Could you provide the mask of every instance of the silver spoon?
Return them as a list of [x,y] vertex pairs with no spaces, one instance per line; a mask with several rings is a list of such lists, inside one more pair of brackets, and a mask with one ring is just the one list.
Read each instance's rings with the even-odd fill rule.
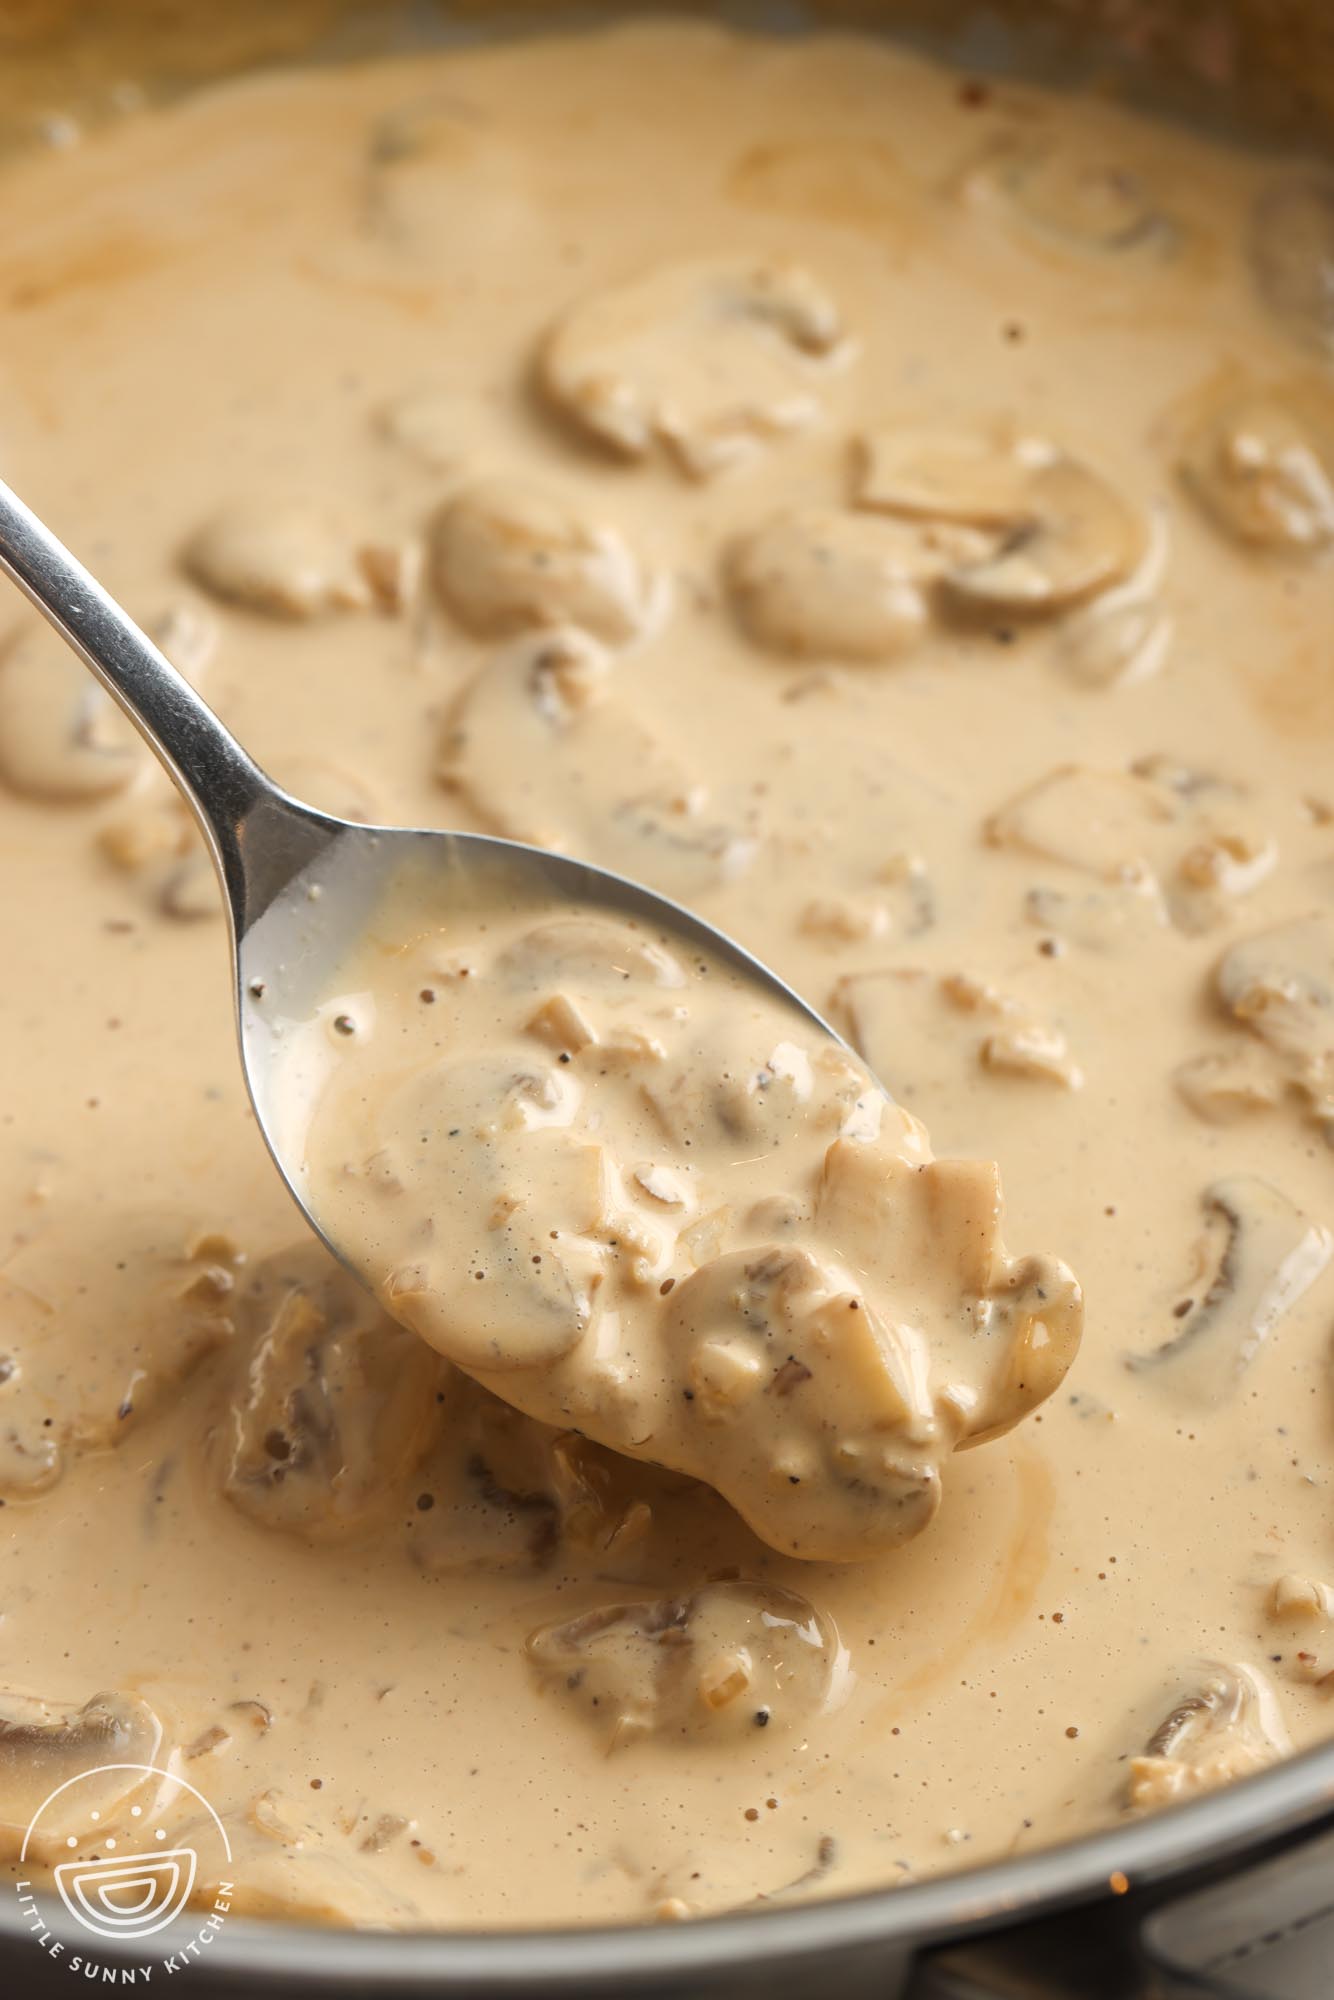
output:
[[832,1029],[776,974],[727,936],[678,905],[610,871],[515,842],[466,832],[368,826],[336,818],[290,797],[265,774],[140,628],[6,485],[0,482],[0,567],[40,610],[129,716],[174,781],[199,822],[218,872],[229,922],[242,1067],[261,1130],[282,1178],[313,1228],[325,1235],[302,1195],[298,1163],[286,1156],[277,1060],[283,1024],[309,1015],[335,969],[346,961],[384,894],[406,869],[438,871],[443,888],[474,901],[485,890],[508,902],[532,901],[614,912],[718,956],[837,1041]]

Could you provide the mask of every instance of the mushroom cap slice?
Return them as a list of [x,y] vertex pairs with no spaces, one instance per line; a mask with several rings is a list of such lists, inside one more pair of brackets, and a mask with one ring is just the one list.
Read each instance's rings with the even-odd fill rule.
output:
[[515,640],[484,665],[458,696],[447,718],[438,767],[441,783],[465,796],[484,825],[507,837],[596,860],[677,897],[687,897],[744,872],[757,850],[762,831],[753,800],[715,799],[662,728],[645,722],[637,706],[620,696],[609,656],[596,640],[572,627]]
[[[931,1399],[926,1345],[915,1328],[889,1325],[846,1271],[799,1246],[774,1245],[722,1254],[675,1286],[664,1319],[664,1342],[691,1393],[696,1468],[772,1547],[812,1560],[843,1561],[898,1546],[922,1531],[941,1504],[940,1461],[954,1445],[954,1428],[940,1422]],[[709,1444],[710,1430],[725,1429],[726,1447]]]
[[[445,1061],[424,1075],[412,1075],[377,1107],[374,1140],[395,1166],[392,1175],[374,1175],[366,1161],[367,1195],[394,1256],[380,1290],[387,1310],[462,1368],[490,1373],[550,1366],[577,1345],[590,1325],[607,1254],[595,1237],[613,1214],[614,1189],[604,1149],[571,1129],[581,1090],[570,1071],[523,1051]],[[445,1234],[437,1238],[433,1220],[437,1197],[453,1151],[460,1162]]]
[[780,513],[734,542],[726,562],[726,578],[739,619],[755,642],[778,654],[869,662],[892,658],[909,649],[925,630],[929,610],[922,585],[939,574],[941,566],[918,531],[903,523],[879,521],[833,509],[806,508]]
[[706,478],[759,451],[767,441],[814,420],[827,368],[847,350],[840,310],[814,277],[799,267],[739,258],[668,265],[595,295],[567,311],[548,335],[539,360],[539,379],[548,399],[594,437],[627,457],[640,458],[658,444],[692,477]]
[[858,502],[862,507],[973,532],[941,561],[941,589],[957,609],[1039,615],[1061,612],[1132,574],[1150,546],[1146,521],[1101,474],[1043,440],[1028,437],[1002,443],[981,433],[941,435],[903,427],[868,432],[859,442]]
[[649,1734],[668,1740],[737,1741],[766,1726],[782,1731],[803,1730],[844,1696],[850,1679],[846,1653],[831,1622],[802,1595],[776,1585],[737,1581],[710,1584],[685,1597],[608,1605],[535,1629],[525,1644],[526,1655],[544,1683],[571,1696],[616,1749]]
[[1235,1051],[1215,1051],[1185,1061],[1173,1073],[1178,1092],[1198,1115],[1211,1123],[1226,1124],[1276,1107],[1285,1087],[1262,1051],[1251,1047]]
[[992,813],[984,824],[988,843],[1033,854],[1109,882],[1152,890],[1157,881],[1153,864],[1163,828],[1173,827],[1181,817],[1180,801],[1165,787],[1136,774],[1073,765],[1058,767]]
[[324,503],[306,499],[255,495],[233,501],[203,523],[187,541],[181,557],[188,574],[218,598],[272,617],[307,620],[331,611],[369,608],[374,600],[373,590],[357,559],[356,536]]
[[1334,1232],[1299,1209],[1280,1191],[1256,1175],[1237,1174],[1216,1181],[1203,1191],[1202,1203],[1212,1244],[1212,1275],[1202,1295],[1171,1337],[1150,1352],[1129,1357],[1126,1365],[1137,1371],[1151,1371],[1164,1388],[1192,1405],[1219,1405],[1235,1393],[1240,1377],[1278,1325],[1322,1274],[1334,1253]]
[[662,594],[619,531],[554,487],[531,478],[497,475],[470,483],[446,502],[433,519],[430,538],[431,573],[438,592],[454,616],[469,630],[484,637],[505,637],[534,628],[577,627],[614,646],[639,637],[656,616]]
[[[1145,911],[1187,933],[1200,933],[1226,920],[1237,899],[1250,893],[1271,874],[1278,857],[1277,842],[1242,794],[1226,783],[1164,768],[1157,760],[1143,760],[1128,772],[1073,765],[1058,767],[993,812],[983,825],[989,843],[1027,853],[1097,878],[1115,890],[1125,919],[1132,896],[1141,900]],[[1035,914],[1050,893],[1044,886],[1033,893]]]
[[0,641],[0,782],[19,796],[54,803],[78,803],[100,799],[124,789],[147,767],[148,753],[142,739],[114,702],[45,621],[33,615]]
[[1298,378],[1264,387],[1229,371],[1194,398],[1182,419],[1177,468],[1183,487],[1204,515],[1231,540],[1259,552],[1306,558],[1334,540],[1334,401],[1326,386]]
[[244,1350],[223,1436],[222,1490],[231,1503],[260,1523],[315,1540],[341,1539],[374,1525],[398,1505],[402,1487],[440,1421],[436,1393],[443,1372],[439,1360],[415,1335],[380,1312],[361,1287],[317,1246],[302,1246],[273,1260],[252,1285],[250,1310],[257,1332]]
[[[157,1764],[163,1741],[163,1723],[145,1701],[135,1695],[109,1692],[96,1694],[79,1709],[20,1694],[0,1693],[0,1859],[18,1861],[26,1839],[28,1863],[49,1864],[65,1852],[70,1836],[82,1842],[89,1836],[89,1812],[97,1808],[100,1828],[112,1833],[133,1804],[152,1795],[157,1779],[137,1766]],[[51,1794],[69,1780],[97,1773],[46,1810],[41,1810]]]
[[810,1050],[774,1033],[773,1021],[749,1022],[739,1010],[730,1019],[693,1034],[662,1063],[654,1066],[643,1078],[643,1093],[681,1160],[718,1147],[776,1148],[811,1135],[831,1141],[849,1122],[863,1118],[874,1126],[883,1101],[862,1067],[831,1039]]
[[572,1431],[563,1431],[526,1416],[461,1373],[453,1372],[446,1387],[440,1431],[413,1478],[433,1503],[411,1517],[409,1546],[413,1560],[432,1574],[541,1568],[558,1555],[565,1564],[615,1558],[619,1568],[648,1546],[656,1504],[664,1494],[678,1500],[690,1483],[607,1449]]
[[665,945],[621,923],[576,915],[550,918],[534,925],[496,958],[493,974],[508,983],[536,993],[569,982],[623,993],[627,983],[675,990],[685,985],[685,975],[677,958]]
[[828,1149],[815,1215],[887,1316],[898,1307],[897,1333],[905,1335],[909,1318],[930,1361],[929,1401],[943,1452],[988,1441],[1014,1427],[1059,1386],[1077,1354],[1083,1327],[1082,1289],[1064,1263],[1046,1256],[1008,1258],[1000,1237],[1003,1203],[996,1163],[982,1160],[905,1160],[882,1146],[844,1138]]
[[1232,1782],[1266,1767],[1290,1753],[1292,1747],[1275,1692],[1263,1673],[1244,1664],[1220,1665],[1206,1671],[1197,1685],[1177,1703],[1152,1734],[1143,1754],[1131,1759],[1126,1800],[1133,1810],[1155,1809]]
[[911,426],[890,425],[867,432],[856,443],[856,497],[860,507],[913,519],[999,533],[1009,530],[1023,513],[1025,487],[1031,471],[1051,461],[1050,447],[1027,441],[1004,447],[982,431],[926,432]]
[[994,139],[965,174],[965,191],[975,200],[993,207],[1025,233],[1031,243],[1062,254],[1067,270],[1069,253],[1082,253],[1086,257],[1165,256],[1178,241],[1179,229],[1159,205],[1154,189],[1126,164],[1090,148],[1083,134],[1058,134],[1010,130]]
[[1225,1008],[1280,1055],[1305,1063],[1322,1064],[1334,1057],[1334,917],[1322,910],[1285,924],[1275,926],[1237,942],[1222,955],[1215,974],[1215,989]]
[[958,603],[977,609],[1040,613],[1072,606],[1129,575],[1143,557],[1148,540],[1142,519],[1098,473],[1072,459],[1058,459],[1034,471],[1026,484],[1024,516],[1010,528],[996,553],[960,564],[945,574],[945,588]]

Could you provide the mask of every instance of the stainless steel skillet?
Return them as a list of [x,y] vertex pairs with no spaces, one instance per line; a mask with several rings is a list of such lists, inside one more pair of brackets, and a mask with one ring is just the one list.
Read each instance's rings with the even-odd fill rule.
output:
[[[837,1993],[839,2000],[1021,2000],[1122,2000],[1122,1995],[1208,1993],[1260,2000],[1329,2000],[1334,1994],[1334,1742],[1214,1796],[1071,1844],[901,1889],[657,1928],[391,1936],[230,1921],[215,1955],[182,1975],[197,2000],[338,2000],[472,1999],[703,2000],[762,1994],[771,2000]],[[1107,5],[1105,0],[976,8],[943,0],[867,0],[840,11],[857,20],[937,40],[970,63],[1125,68],[1139,88],[1205,116],[1220,103],[1219,85],[1196,73],[1195,55],[1231,32],[1241,75],[1267,132],[1334,131],[1334,9],[1317,0],[1239,0],[1238,4]],[[379,6],[324,0],[194,0],[107,0],[93,9],[0,0],[0,65],[16,109],[12,132],[47,115],[69,90],[97,91],[130,72],[180,82],[248,61],[339,53],[419,35],[510,31],[525,20],[472,5],[456,13],[390,0]],[[66,1965],[36,1950],[13,1900],[0,1882],[0,1994],[19,2000],[74,1992]],[[1123,55],[1100,25],[1113,16],[1133,30],[1133,55]],[[745,18],[798,32],[803,20],[787,7]],[[551,25],[553,6],[526,15]]]

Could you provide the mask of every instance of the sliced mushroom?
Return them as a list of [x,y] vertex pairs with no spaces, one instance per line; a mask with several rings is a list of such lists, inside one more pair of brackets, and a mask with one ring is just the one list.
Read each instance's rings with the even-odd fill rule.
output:
[[990,538],[1008,532],[1022,512],[1024,491],[1031,473],[1049,461],[1050,447],[1025,441],[1008,445],[981,431],[925,432],[911,426],[892,425],[871,430],[858,438],[855,448],[855,494],[860,507],[909,519],[973,532],[976,540],[960,540],[957,553],[975,558],[989,553],[994,546]]
[[1203,1192],[1207,1240],[1199,1264],[1208,1274],[1200,1295],[1174,1334],[1151,1352],[1127,1357],[1127,1367],[1150,1371],[1174,1394],[1195,1405],[1218,1405],[1234,1393],[1241,1375],[1278,1324],[1321,1275],[1334,1252],[1334,1232],[1316,1222],[1266,1182],[1252,1175],[1237,1175],[1214,1183]]
[[229,1343],[236,1329],[239,1276],[245,1259],[235,1244],[219,1231],[202,1232],[176,1217],[113,1211],[90,1221],[87,1254],[73,1266],[41,1238],[12,1258],[0,1283],[13,1289],[6,1299],[5,1362],[0,1388],[0,1492],[30,1496],[55,1482],[68,1456],[112,1448],[155,1414],[209,1356]]
[[[842,1270],[801,1247],[776,1245],[725,1253],[677,1284],[667,1304],[664,1337],[689,1390],[699,1469],[771,1545],[811,1560],[836,1560],[900,1545],[922,1531],[941,1505],[941,1462],[957,1441],[957,1424],[935,1408],[929,1376],[929,1334],[915,1326],[889,1323]],[[722,1425],[727,1431],[726,1451],[710,1447],[709,1432]]]
[[1175,1070],[1174,1081],[1180,1094],[1197,1114],[1211,1123],[1228,1124],[1275,1107],[1283,1096],[1283,1081],[1260,1051],[1247,1049],[1239,1051],[1215,1052],[1190,1059]]
[[1294,1573],[1285,1573],[1276,1580],[1270,1596],[1270,1613],[1274,1620],[1298,1624],[1334,1625],[1334,1585]]
[[996,554],[954,567],[944,579],[946,589],[960,604],[983,611],[1046,612],[1078,603],[1129,573],[1142,555],[1144,530],[1137,516],[1096,473],[1072,460],[1058,459],[1035,471],[1026,488],[1026,516],[1008,531]]
[[1174,825],[1181,815],[1177,799],[1164,787],[1133,775],[1070,765],[1056,769],[994,813],[985,821],[985,837],[995,846],[1015,848],[1151,895],[1157,890],[1153,862],[1162,828]]
[[1178,470],[1187,492],[1214,525],[1242,546],[1283,555],[1308,556],[1334,540],[1334,401],[1324,387],[1293,382],[1268,388],[1254,387],[1229,377],[1197,398],[1192,413],[1184,420]]
[[663,749],[615,699],[609,682],[610,657],[597,642],[576,630],[522,639],[495,656],[466,687],[448,716],[438,769],[445,786],[460,791],[499,833],[556,848],[575,839],[574,825],[590,817],[589,792],[605,818],[615,811],[604,795],[609,772],[622,784],[626,773],[644,771],[649,783],[666,774]]
[[1037,244],[1090,257],[1164,257],[1178,241],[1178,228],[1162,209],[1154,190],[1129,166],[1090,150],[1081,137],[1025,130],[1005,132],[990,142],[979,159],[966,168],[961,182],[968,201],[1003,216]]
[[182,557],[186,571],[220,599],[275,618],[310,619],[334,611],[370,608],[375,596],[359,558],[356,533],[323,503],[313,500],[255,495],[233,502],[204,523],[187,541]]
[[910,965],[892,967],[848,975],[836,982],[829,1016],[899,1102],[911,1103],[921,1078],[922,1071],[940,1031],[939,983],[935,974]]
[[917,1165],[880,1147],[840,1138],[827,1153],[815,1216],[865,1283],[896,1317],[895,1337],[907,1338],[910,1312],[929,1363],[933,1434],[945,1451],[975,1445],[1005,1434],[1058,1387],[1077,1354],[1083,1322],[1082,1290],[1064,1263],[1049,1257],[1010,1258],[1001,1241],[1002,1200],[997,1166],[986,1160],[929,1160]]
[[[608,1254],[603,1242],[615,1214],[615,1182],[605,1149],[571,1130],[581,1091],[569,1070],[498,1051],[483,1060],[459,1058],[405,1082],[378,1111],[381,1141],[401,1165],[394,1184],[369,1185],[369,1197],[384,1205],[391,1228],[397,1211],[426,1218],[418,1232],[393,1236],[408,1258],[391,1273],[382,1291],[387,1308],[458,1365],[475,1371],[522,1370],[550,1364],[576,1346],[591,1323],[595,1296],[606,1275]],[[437,1240],[429,1191],[446,1171],[450,1150],[461,1145],[468,1166],[451,1209],[448,1237]]]
[[[455,1575],[478,1571],[493,1574],[538,1568],[550,1562],[559,1547],[557,1510],[548,1484],[543,1478],[538,1449],[532,1450],[533,1465],[514,1465],[520,1454],[507,1427],[524,1440],[548,1436],[544,1429],[461,1378],[448,1394],[452,1407],[441,1436],[416,1471],[416,1511],[408,1514],[408,1545],[412,1560],[430,1574]],[[460,1394],[477,1399],[460,1423],[456,1414]],[[504,1473],[493,1464],[497,1443],[511,1463]],[[486,1410],[486,1421],[478,1421],[478,1406]],[[465,1448],[474,1432],[477,1440],[471,1449]]]
[[933,928],[938,920],[938,900],[928,860],[921,854],[905,848],[890,853],[874,872],[874,881],[878,890],[888,893],[892,911],[891,927],[900,928],[906,936],[917,936]]
[[[153,766],[143,740],[106,693],[44,620],[33,616],[0,640],[0,782],[21,796],[45,801],[76,803],[104,799],[143,779]],[[176,602],[146,624],[151,636],[170,661],[190,680],[199,680],[212,655],[218,634],[213,619],[192,604]]]
[[815,279],[799,267],[740,260],[669,265],[573,306],[549,334],[540,358],[541,385],[554,404],[598,440],[634,459],[661,445],[691,477],[706,478],[754,456],[768,441],[815,420],[828,371],[849,352],[839,308]]
[[1055,655],[1058,663],[1075,683],[1093,689],[1136,686],[1159,672],[1171,644],[1175,624],[1157,596],[1166,565],[1167,533],[1161,511],[1152,517],[1149,541],[1139,565],[1123,582],[1099,593],[1065,620],[1057,636]]
[[526,1653],[543,1683],[570,1696],[615,1749],[649,1734],[669,1740],[736,1741],[760,1729],[805,1730],[845,1696],[850,1679],[847,1655],[832,1624],[805,1597],[777,1586],[739,1581],[710,1584],[686,1597],[612,1605],[536,1629],[526,1643]]
[[688,1418],[682,1463],[709,1479],[768,1542],[804,1559],[839,1560],[899,1545],[923,1530],[939,1507],[944,1464],[955,1447],[1000,1434],[1057,1385],[1077,1348],[1081,1316],[1078,1288],[1062,1266],[1040,1260],[1012,1263],[998,1247],[999,1198],[994,1167],[956,1162],[915,1164],[884,1144],[839,1138],[829,1149],[813,1213],[813,1241],[838,1244],[839,1262],[792,1244],[729,1251],[675,1285],[664,1318],[664,1342],[684,1376]]
[[994,1073],[1053,1084],[1069,1091],[1083,1087],[1083,1072],[1071,1058],[1065,1036],[1059,1030],[1032,1019],[1001,1027],[985,1037],[978,1052],[982,1066]]
[[1008,996],[986,981],[961,973],[940,975],[911,967],[892,967],[846,976],[835,989],[832,1013],[845,1026],[853,1045],[901,1097],[911,1098],[930,1083],[941,1052],[953,1058],[961,1043],[984,1072],[1022,1082],[1037,1082],[1075,1091],[1083,1086],[1083,1072],[1071,1056],[1065,1034],[1026,1003]]
[[[67,1842],[87,1838],[91,1813],[103,1830],[113,1835],[134,1804],[152,1796],[156,1775],[138,1767],[156,1765],[163,1742],[163,1724],[146,1702],[136,1696],[112,1692],[96,1694],[79,1709],[20,1694],[0,1693],[0,1860],[18,1861],[22,1854],[29,1864],[48,1865],[65,1854]],[[62,1799],[51,1798],[68,1780],[89,1776]]]
[[536,992],[564,982],[621,992],[628,982],[653,988],[677,989],[685,985],[685,975],[675,954],[660,942],[629,925],[580,916],[551,918],[534,926],[496,958],[494,974],[509,984]]
[[1196,814],[1197,834],[1178,859],[1174,873],[1166,885],[1171,916],[1179,929],[1200,933],[1219,923],[1233,899],[1249,894],[1272,874],[1278,859],[1278,845],[1265,826],[1242,806],[1234,803],[1225,812],[1202,809]]
[[[773,1546],[806,1559],[840,1561],[898,1546],[926,1527],[939,1505],[942,1464],[956,1445],[992,1437],[1015,1422],[1059,1382],[1078,1342],[1079,1291],[1063,1268],[1045,1260],[1014,1263],[998,1251],[995,1172],[957,1165],[919,1168],[862,1142],[840,1139],[832,1149],[813,1219],[815,1238],[845,1247],[846,1267],[789,1242],[722,1252],[670,1286],[651,1347],[626,1348],[620,1313],[609,1311],[593,1322],[582,1345],[541,1368],[494,1365],[481,1381],[547,1419],[557,1412],[609,1445],[707,1481]],[[849,1270],[869,1271],[890,1303],[883,1311]],[[622,1234],[619,1217],[603,1240]]]
[[146,773],[124,806],[100,824],[96,844],[101,855],[136,884],[153,910],[177,921],[192,922],[219,917],[223,912],[214,867],[195,820],[183,798],[159,768]]
[[941,589],[959,610],[1037,615],[1063,611],[1129,576],[1144,559],[1149,539],[1145,522],[1101,475],[1041,439],[1023,439],[1008,445],[978,434],[944,436],[901,428],[869,432],[860,442],[859,504],[866,508],[966,532],[963,540],[941,564]]
[[887,935],[893,927],[889,905],[880,898],[851,895],[815,897],[803,907],[798,920],[798,928],[803,935],[823,945],[833,948],[867,942]]
[[1220,960],[1214,980],[1219,997],[1227,1010],[1277,1053],[1303,1064],[1322,1064],[1334,1051],[1334,917],[1321,910],[1301,919],[1260,932],[1233,945]]
[[751,802],[733,814],[712,799],[662,733],[648,726],[615,691],[608,655],[586,634],[569,629],[518,640],[488,663],[463,691],[449,714],[438,770],[444,785],[463,794],[487,826],[506,836],[603,862],[680,898],[744,874],[764,832]]
[[1200,1685],[1177,1704],[1151,1736],[1143,1754],[1131,1759],[1127,1792],[1129,1806],[1136,1811],[1153,1810],[1227,1784],[1266,1767],[1290,1753],[1291,1745],[1274,1691],[1262,1672],[1244,1665],[1220,1665],[1210,1670]]
[[942,564],[918,529],[906,523],[879,521],[830,509],[807,508],[780,513],[738,540],[727,555],[727,580],[740,620],[756,643],[779,654],[869,662],[893,658],[908,650],[923,635],[929,612],[923,584],[939,575]]
[[786,1039],[769,1039],[741,1017],[699,1037],[689,1037],[664,1063],[657,1065],[641,1080],[645,1097],[683,1160],[720,1142],[777,1148],[806,1132],[833,1139],[851,1123],[876,1120],[880,1095],[869,1087],[865,1071],[831,1040],[812,1050]]
[[1334,918],[1319,910],[1303,918],[1262,931],[1233,945],[1221,958],[1213,980],[1220,1003],[1273,1053],[1280,1075],[1304,1095],[1313,1117],[1328,1128],[1334,1118]]
[[1093,688],[1136,685],[1155,676],[1168,654],[1173,634],[1173,621],[1151,597],[1134,596],[1112,603],[1118,593],[1110,592],[1081,611],[1059,638],[1058,660],[1075,682]]
[[[1057,861],[1143,898],[1159,921],[1166,917],[1180,930],[1197,934],[1227,920],[1236,901],[1251,892],[1271,874],[1278,858],[1277,842],[1245,801],[1221,785],[1178,784],[1171,773],[1147,761],[1125,773],[1078,766],[1059,767],[992,814],[983,827],[989,842]],[[1122,894],[1100,913],[1119,924],[1131,914]]]
[[1252,212],[1248,245],[1251,266],[1261,299],[1303,344],[1327,355],[1334,349],[1334,186],[1328,176],[1310,172],[1279,181],[1261,192]]
[[614,1555],[618,1561],[650,1532],[656,1500],[674,1484],[655,1468],[638,1465],[574,1432],[558,1433],[550,1443],[550,1484],[555,1498],[561,1541],[566,1550],[583,1551],[600,1559]]
[[532,629],[579,628],[614,646],[640,637],[664,609],[662,584],[649,576],[620,532],[559,490],[530,478],[497,475],[465,486],[436,515],[431,532],[431,571],[438,593],[461,624],[479,636],[501,638]]
[[49,625],[34,614],[0,642],[0,782],[22,797],[57,803],[79,803],[99,799],[124,789],[145,767],[148,756],[143,740],[106,693]]
[[446,1392],[444,1422],[437,1441],[416,1472],[417,1504],[409,1518],[412,1558],[432,1573],[541,1567],[559,1553],[568,1562],[585,1555],[600,1563],[614,1557],[619,1567],[648,1536],[656,1502],[667,1485],[664,1476],[576,1435],[533,1421],[462,1375],[455,1375]]
[[251,1283],[250,1312],[257,1331],[244,1354],[221,1437],[221,1487],[233,1505],[265,1525],[320,1541],[345,1537],[373,1525],[395,1506],[439,1419],[435,1394],[442,1372],[438,1358],[403,1327],[386,1318],[353,1280],[312,1244],[272,1260]]

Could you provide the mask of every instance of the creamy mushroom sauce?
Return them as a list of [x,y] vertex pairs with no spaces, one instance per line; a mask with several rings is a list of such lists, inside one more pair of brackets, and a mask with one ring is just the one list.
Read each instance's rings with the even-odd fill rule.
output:
[[10,606],[0,671],[0,856],[6,914],[0,1479],[8,1579],[0,1625],[0,1838],[8,1866],[33,1803],[79,1763],[172,1758],[230,1822],[242,1909],[387,1926],[652,1918],[885,1884],[1071,1835],[1248,1772],[1331,1728],[1334,1577],[1329,1511],[1334,952],[1334,697],[1326,668],[1334,529],[1334,187],[1317,166],[1236,151],[1093,101],[983,84],[856,38],[773,41],[667,24],[239,83],[8,166],[1,403],[7,474],[94,563],[285,784],[353,817],[480,826],[565,847],[649,880],[735,932],[829,1011],[944,1161],[1002,1161],[1010,1241],[1059,1251],[1085,1287],[1084,1344],[1063,1386],[1015,1432],[951,1461],[931,1529],[873,1560],[839,1565],[777,1554],[709,1486],[514,1411],[381,1311],[300,1229],[247,1113],[233,1049],[215,888],[175,795],[53,639]]
[[[900,1547],[935,1519],[949,1455],[1004,1434],[1060,1385],[1078,1349],[1083,1306],[1075,1277],[1053,1257],[1008,1258],[999,1238],[1002,1198],[995,1162],[934,1160],[922,1123],[891,1104],[853,1053],[708,948],[581,905],[527,906],[503,865],[462,890],[451,868],[410,866],[381,898],[358,947],[309,1016],[272,1021],[284,1153],[319,1224],[394,1317],[527,1416],[708,1483],[776,1550],[811,1560],[856,1560]],[[248,1005],[274,1014],[261,980]]]

